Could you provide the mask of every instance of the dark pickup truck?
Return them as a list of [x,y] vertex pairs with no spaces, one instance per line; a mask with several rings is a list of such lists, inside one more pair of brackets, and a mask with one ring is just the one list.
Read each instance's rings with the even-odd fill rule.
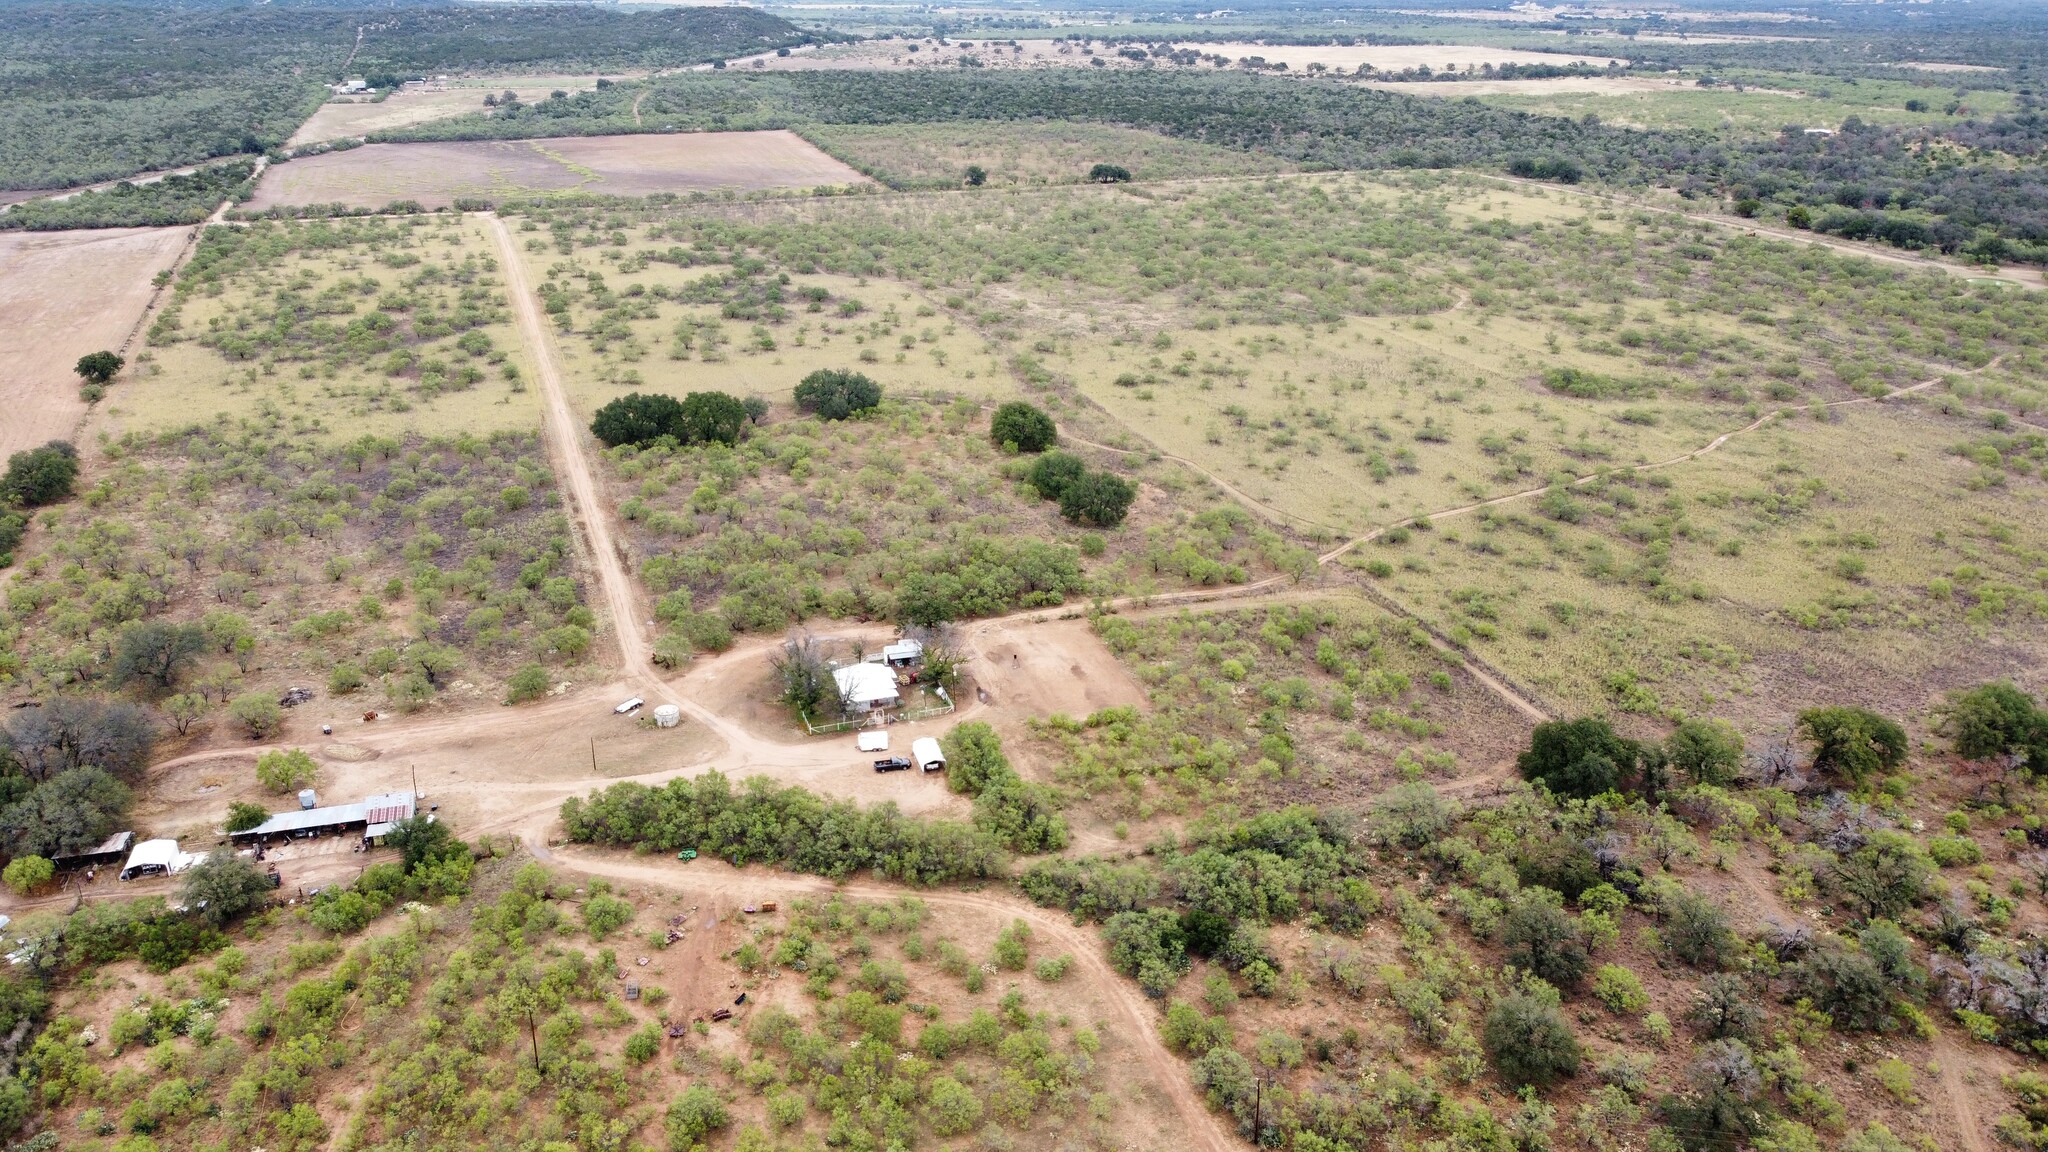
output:
[[907,770],[912,767],[912,763],[907,757],[891,757],[873,761],[874,770],[878,772],[886,772]]

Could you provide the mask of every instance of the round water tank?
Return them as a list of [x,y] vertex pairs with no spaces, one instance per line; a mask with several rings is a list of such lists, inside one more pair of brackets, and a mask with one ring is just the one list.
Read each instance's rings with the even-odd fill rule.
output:
[[679,707],[674,705],[660,705],[654,709],[654,716],[657,726],[663,728],[671,728],[679,726],[681,718],[681,711]]

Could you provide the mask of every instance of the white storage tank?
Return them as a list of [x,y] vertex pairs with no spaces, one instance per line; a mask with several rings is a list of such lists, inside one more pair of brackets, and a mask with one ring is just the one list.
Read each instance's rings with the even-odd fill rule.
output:
[[673,728],[679,726],[681,719],[681,710],[678,706],[671,704],[666,704],[655,707],[653,714],[656,723],[659,728]]

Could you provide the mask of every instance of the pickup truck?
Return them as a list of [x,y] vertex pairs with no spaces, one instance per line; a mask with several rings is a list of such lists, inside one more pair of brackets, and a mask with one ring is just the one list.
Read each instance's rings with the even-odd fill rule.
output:
[[912,767],[912,763],[908,758],[900,756],[874,760],[873,765],[876,772],[887,772],[907,770]]

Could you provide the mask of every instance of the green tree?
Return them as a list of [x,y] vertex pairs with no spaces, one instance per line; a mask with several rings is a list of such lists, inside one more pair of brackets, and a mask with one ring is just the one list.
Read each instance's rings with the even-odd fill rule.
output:
[[18,857],[10,861],[0,873],[0,879],[11,891],[20,896],[27,896],[54,878],[55,866],[49,859],[33,854]]
[[272,889],[268,878],[253,862],[221,847],[187,871],[179,890],[180,900],[194,915],[218,929],[235,919],[268,903]]
[[2032,771],[2048,770],[2048,714],[2036,706],[2034,698],[2009,681],[1998,681],[1950,693],[1936,730],[1950,740],[1957,755],[1967,760],[1985,760],[2004,755],[2021,755]]
[[127,811],[133,795],[126,786],[103,770],[88,766],[70,769],[53,777],[0,811],[0,850],[9,856],[34,855],[53,857],[92,848],[117,830]]
[[527,664],[514,672],[507,682],[508,703],[520,703],[542,698],[550,689],[550,678],[545,668],[538,664]]
[[253,739],[261,739],[273,732],[281,725],[283,717],[281,708],[269,694],[262,692],[249,692],[236,697],[228,706],[228,714]]
[[223,829],[229,833],[241,832],[260,826],[269,819],[270,813],[264,806],[242,801],[235,801],[230,803]]
[[982,721],[969,721],[957,725],[941,738],[941,746],[946,756],[946,782],[951,791],[977,797],[989,786],[1017,776],[1002,748],[1001,738],[991,725]]
[[1053,419],[1041,409],[1025,401],[1011,401],[1000,406],[991,418],[991,439],[998,447],[1013,446],[1018,452],[1033,453],[1042,452],[1057,443],[1057,431]]
[[737,443],[749,425],[749,414],[744,402],[730,395],[716,391],[690,393],[683,400],[673,426],[678,439],[686,443],[703,443],[714,442],[730,445]]
[[1517,766],[1524,779],[1541,782],[1560,797],[1588,798],[1621,788],[1638,767],[1642,751],[1636,743],[1618,735],[1604,719],[1587,717],[1581,719],[1553,721],[1537,725],[1532,733],[1530,747],[1518,757]]
[[76,449],[67,441],[51,441],[41,447],[12,454],[4,477],[0,477],[0,506],[37,507],[66,499],[71,495],[79,470]]
[[469,859],[472,854],[468,845],[454,834],[447,824],[426,813],[421,813],[396,823],[385,838],[385,843],[400,852],[403,866],[409,875],[452,860]]
[[949,1075],[942,1073],[932,1079],[926,1093],[925,1116],[935,1135],[946,1137],[963,1135],[980,1127],[985,1110],[984,1104],[971,1088]]
[[1132,178],[1130,171],[1123,166],[1107,163],[1097,163],[1089,169],[1088,180],[1097,183],[1118,183],[1129,182]]
[[1070,453],[1050,450],[1038,458],[1026,474],[1026,479],[1043,499],[1058,501],[1069,486],[1079,481],[1088,471],[1085,462]]
[[1577,1074],[1582,1057],[1581,1048],[1559,1008],[1547,1000],[1523,991],[1504,996],[1489,1010],[1484,1020],[1482,1043],[1500,1076],[1512,1085],[1543,1087]]
[[598,409],[591,425],[592,434],[608,446],[615,447],[627,444],[646,444],[664,436],[682,438],[679,434],[684,406],[674,398],[664,394],[643,394],[635,392],[609,402]]
[[1903,762],[1909,745],[1903,728],[1892,720],[1862,707],[1834,706],[1806,710],[1798,716],[1797,729],[1813,746],[1813,765],[1816,770],[1860,787],[1877,775],[1897,769]]
[[1670,900],[1662,936],[1667,947],[1682,960],[1696,967],[1710,969],[1722,967],[1734,958],[1740,947],[1725,911],[1708,897],[1688,891],[1681,891]]
[[1530,896],[1519,900],[1501,921],[1500,934],[1508,963],[1529,972],[1558,987],[1568,989],[1577,985],[1584,977],[1590,963],[1582,931],[1571,916],[1549,901]]
[[793,397],[797,407],[828,420],[842,420],[879,406],[882,396],[882,387],[863,374],[836,369],[821,369],[808,374],[794,389]]
[[1090,471],[1065,487],[1058,500],[1062,517],[1074,523],[1098,527],[1116,527],[1122,523],[1137,493],[1134,483],[1104,471]]
[[607,891],[594,891],[582,905],[581,915],[592,940],[601,940],[630,922],[635,912],[634,906],[629,902]]
[[1707,719],[1688,719],[1681,722],[1666,741],[1666,753],[1672,766],[1695,782],[1720,786],[1733,782],[1742,762],[1743,744],[1740,734],[1725,722]]
[[180,676],[209,646],[205,629],[196,624],[176,624],[161,619],[131,622],[119,634],[111,675],[115,683],[122,686],[139,682],[155,693],[167,692],[175,687]]
[[82,356],[75,365],[75,372],[88,384],[104,386],[125,366],[123,358],[110,351],[101,350]]
[[1863,844],[1837,858],[1831,870],[1831,883],[1860,919],[1895,918],[1924,899],[1934,868],[1917,842],[1906,833],[1887,829],[1871,833]]
[[724,1128],[730,1121],[723,1102],[715,1090],[703,1084],[696,1084],[686,1089],[668,1108],[665,1119],[665,1127],[671,1152],[687,1152],[711,1133]]
[[964,179],[968,187],[981,187],[986,183],[987,173],[983,166],[970,164],[965,168]]
[[462,666],[462,653],[450,645],[429,641],[421,641],[408,646],[404,652],[404,661],[426,678],[429,684],[439,688],[441,677],[452,673]]
[[317,775],[318,765],[307,753],[299,749],[268,751],[259,757],[255,771],[258,782],[275,793],[295,792],[310,785]]
[[181,693],[171,697],[163,703],[164,714],[169,718],[176,733],[181,736],[187,734],[191,724],[204,715],[207,707],[206,697],[195,693]]

